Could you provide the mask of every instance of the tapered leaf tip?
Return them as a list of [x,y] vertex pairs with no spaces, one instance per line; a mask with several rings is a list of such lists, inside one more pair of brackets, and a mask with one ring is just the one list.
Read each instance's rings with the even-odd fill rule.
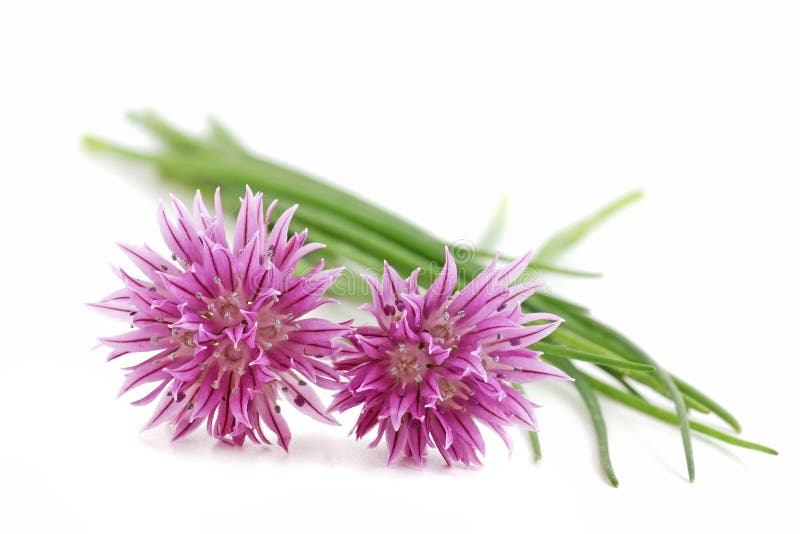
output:
[[103,145],[102,141],[98,138],[89,134],[86,134],[81,137],[80,143],[86,148],[94,150],[101,149]]

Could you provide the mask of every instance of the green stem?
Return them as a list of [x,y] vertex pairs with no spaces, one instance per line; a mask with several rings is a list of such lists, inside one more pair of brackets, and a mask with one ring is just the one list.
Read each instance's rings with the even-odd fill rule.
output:
[[607,477],[610,482],[614,487],[618,487],[619,483],[612,466],[609,448],[607,431],[604,418],[596,396],[588,379],[589,377],[580,371],[566,359],[555,356],[551,356],[550,361],[574,379],[574,383],[588,410],[595,430],[600,458]]
[[626,338],[602,324],[584,315],[569,314],[566,318],[571,328],[590,341],[602,346],[610,347],[614,352],[630,360],[654,366],[655,370],[654,375],[664,388],[675,405],[676,415],[681,425],[679,425],[689,479],[693,481],[695,477],[695,469],[689,422],[685,399],[666,370],[655,362],[651,357]]
[[713,413],[719,417],[733,428],[737,432],[741,432],[741,426],[737,420],[733,415],[720,405],[703,393],[679,378],[673,375],[673,379],[678,388],[685,394],[691,395],[709,409]]
[[[676,426],[680,424],[678,417],[673,413],[653,405],[641,398],[613,387],[592,377],[587,378],[594,389],[610,398],[648,415]],[[691,429],[729,444],[777,456],[777,451],[769,447],[732,436],[708,426],[694,421],[690,421]]]
[[645,372],[653,372],[655,368],[651,365],[643,364],[620,359],[607,357],[568,348],[564,346],[554,344],[540,341],[535,346],[537,350],[541,350],[547,355],[553,355],[564,358],[589,362],[602,366],[607,366],[622,369]]
[[[441,254],[440,241],[421,228],[412,224],[398,216],[378,208],[357,196],[330,185],[319,179],[310,177],[291,168],[263,158],[239,158],[240,163],[256,176],[275,185],[286,185],[298,191],[297,197],[348,218],[401,245],[405,245],[422,255],[437,257]],[[146,119],[140,119],[138,115],[133,115],[137,122],[174,147],[188,146],[192,148],[214,148],[198,140],[193,138],[168,125],[152,114],[146,114]],[[237,180],[231,183],[242,188],[247,181],[243,182]],[[221,174],[218,179],[224,181],[226,176]]]
[[[542,458],[542,452],[538,432],[534,431],[527,431],[529,439],[533,453],[534,458],[534,462],[539,462]],[[527,395],[526,394],[523,387],[519,384],[512,384],[514,388],[518,391],[523,395]]]

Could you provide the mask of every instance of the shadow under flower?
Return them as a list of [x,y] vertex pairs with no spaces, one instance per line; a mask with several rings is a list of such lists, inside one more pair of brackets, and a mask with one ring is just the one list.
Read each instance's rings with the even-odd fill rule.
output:
[[211,438],[203,432],[196,432],[174,442],[170,440],[171,430],[164,427],[140,432],[140,442],[153,451],[192,458],[212,458],[216,461],[245,462],[268,462],[278,465],[287,465],[291,463],[298,465],[314,464],[330,468],[349,467],[384,472],[389,471],[402,476],[418,476],[425,472],[438,475],[455,476],[482,469],[480,465],[465,468],[459,464],[450,467],[436,454],[427,454],[425,468],[420,468],[409,458],[402,459],[391,466],[386,466],[387,452],[383,444],[370,448],[367,441],[357,441],[337,435],[327,435],[320,433],[307,433],[294,436],[290,445],[288,454],[275,445],[267,446],[247,442],[241,447],[232,446]]

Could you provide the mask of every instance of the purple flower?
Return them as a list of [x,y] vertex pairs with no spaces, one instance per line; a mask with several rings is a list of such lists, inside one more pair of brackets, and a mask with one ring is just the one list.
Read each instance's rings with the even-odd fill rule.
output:
[[307,231],[288,237],[288,227],[297,205],[283,213],[268,232],[268,224],[274,201],[264,214],[263,197],[247,188],[238,216],[231,246],[226,239],[219,189],[215,196],[215,215],[209,214],[198,191],[192,213],[176,198],[171,199],[177,218],[171,221],[162,205],[157,213],[162,235],[173,256],[171,262],[146,246],[119,245],[146,278],[135,278],[122,269],[116,270],[125,287],[91,306],[131,322],[132,331],[100,340],[113,349],[109,360],[131,353],[155,353],[129,369],[120,394],[149,383],[156,386],[133,405],[145,405],[160,396],[160,402],[145,429],[167,422],[174,424],[174,439],[181,438],[205,421],[208,433],[227,443],[241,446],[246,436],[256,442],[269,443],[264,426],[273,432],[281,448],[288,449],[291,435],[278,402],[279,396],[308,416],[325,423],[336,424],[308,382],[333,390],[339,386],[339,375],[327,361],[338,349],[336,339],[349,331],[349,326],[303,316],[328,301],[322,295],[342,270],[323,270],[322,262],[302,276],[296,273],[299,258],[324,246],[305,243]]
[[384,437],[389,451],[388,463],[393,463],[403,452],[421,467],[427,447],[436,447],[448,465],[456,462],[481,464],[478,454],[485,455],[484,441],[476,422],[482,423],[500,435],[510,450],[512,442],[504,429],[510,424],[536,431],[534,405],[512,387],[511,382],[522,383],[544,378],[569,378],[557,369],[540,361],[541,353],[525,348],[550,334],[562,322],[559,317],[547,313],[522,314],[519,303],[535,292],[542,284],[531,281],[512,285],[530,261],[530,254],[499,270],[495,261],[462,290],[453,295],[458,279],[457,267],[449,251],[445,250],[445,267],[429,290],[422,296],[417,285],[418,269],[405,281],[386,263],[382,283],[370,277],[365,277],[372,288],[373,304],[363,307],[376,317],[378,325],[359,327],[350,336],[352,347],[336,354],[334,364],[349,380],[336,395],[331,410],[343,411],[358,406],[362,408],[353,431],[359,439],[377,426],[377,436],[370,446],[376,446]]

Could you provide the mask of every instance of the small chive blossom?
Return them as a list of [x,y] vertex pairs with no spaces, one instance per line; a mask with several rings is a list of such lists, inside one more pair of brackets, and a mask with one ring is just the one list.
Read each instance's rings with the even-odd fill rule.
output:
[[192,213],[175,197],[171,201],[177,216],[173,221],[161,205],[158,214],[161,233],[172,254],[170,261],[146,246],[119,245],[146,277],[137,279],[120,268],[116,271],[126,287],[91,306],[103,312],[131,321],[131,332],[100,340],[113,349],[109,360],[132,353],[156,353],[128,369],[120,394],[142,385],[155,383],[155,387],[133,404],[144,405],[161,396],[156,410],[145,429],[167,422],[175,426],[173,439],[181,438],[204,422],[211,435],[227,443],[241,446],[246,436],[255,442],[269,443],[265,430],[271,431],[280,446],[286,450],[292,437],[279,405],[279,397],[312,418],[330,424],[336,424],[308,382],[327,389],[338,389],[339,376],[328,361],[338,349],[337,339],[349,331],[349,326],[303,316],[330,300],[322,296],[342,270],[323,270],[322,261],[304,275],[296,273],[299,259],[324,245],[305,243],[307,232],[288,236],[288,227],[296,205],[280,215],[270,232],[267,227],[275,202],[264,212],[262,195],[247,189],[238,215],[232,245],[226,239],[219,188],[215,197],[215,214],[209,214],[198,191]]
[[559,370],[540,361],[540,353],[527,348],[552,332],[562,322],[559,317],[546,313],[523,314],[519,304],[542,286],[536,281],[514,283],[530,262],[530,254],[503,268],[498,268],[495,261],[462,290],[454,294],[458,279],[456,263],[446,248],[444,268],[429,290],[422,295],[417,284],[418,269],[405,280],[389,265],[385,264],[382,284],[370,277],[365,278],[372,288],[373,304],[363,307],[375,316],[378,325],[357,328],[350,336],[351,346],[334,356],[335,365],[349,380],[336,395],[331,409],[343,411],[360,405],[361,409],[354,431],[359,439],[377,427],[377,435],[371,447],[386,439],[389,464],[404,454],[422,467],[427,449],[434,446],[447,463],[480,464],[485,451],[484,440],[475,422],[481,422],[499,434],[509,448],[512,444],[505,427],[512,425],[537,431],[533,404],[513,388],[511,382],[522,383],[544,378],[570,379]]

